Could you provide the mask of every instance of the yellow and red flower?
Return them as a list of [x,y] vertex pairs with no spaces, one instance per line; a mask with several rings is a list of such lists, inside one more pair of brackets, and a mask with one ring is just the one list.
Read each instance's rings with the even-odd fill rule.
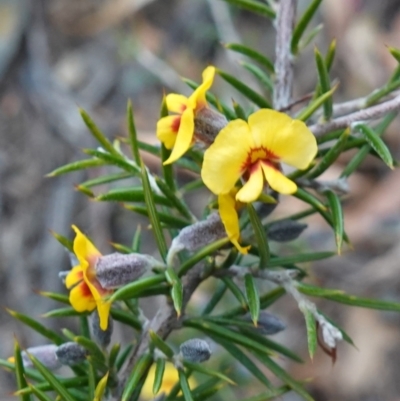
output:
[[163,143],[167,149],[173,149],[170,156],[163,164],[168,164],[173,162],[180,158],[190,147],[192,143],[195,129],[195,116],[199,111],[208,106],[206,99],[206,92],[212,85],[215,73],[215,67],[209,66],[204,70],[202,75],[203,81],[201,85],[197,88],[189,98],[179,94],[170,94],[166,96],[166,103],[169,111],[177,114],[164,117],[159,120],[157,124],[157,137]]
[[100,327],[103,331],[107,329],[111,303],[105,300],[106,295],[111,295],[112,291],[104,289],[100,284],[96,277],[95,267],[97,261],[102,255],[91,242],[76,226],[71,226],[76,234],[73,245],[74,252],[80,264],[73,267],[66,277],[65,285],[70,290],[69,301],[74,309],[79,312],[92,311],[96,308],[100,319]]
[[293,194],[297,189],[297,185],[282,173],[280,163],[282,162],[300,169],[306,169],[314,158],[317,152],[317,145],[315,137],[302,121],[292,119],[284,113],[267,109],[262,109],[250,115],[248,122],[239,119],[230,122],[225,128],[221,130],[215,141],[205,152],[201,175],[204,182],[209,189],[217,195],[226,194],[233,188],[241,177],[244,179],[244,186],[236,193],[236,200],[247,204],[258,199],[266,183],[275,191],[284,194]]

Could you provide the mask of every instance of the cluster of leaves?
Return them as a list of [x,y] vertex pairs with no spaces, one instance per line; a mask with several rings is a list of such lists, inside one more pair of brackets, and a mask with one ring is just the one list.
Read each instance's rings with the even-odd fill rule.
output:
[[[313,400],[302,384],[289,375],[274,359],[272,355],[280,355],[300,363],[301,358],[284,346],[266,337],[241,317],[248,312],[256,323],[260,313],[285,295],[285,288],[278,285],[264,292],[256,277],[246,273],[243,287],[228,276],[211,278],[216,268],[216,256],[223,247],[227,255],[219,269],[226,269],[232,265],[245,266],[255,260],[261,269],[281,268],[299,271],[297,289],[303,295],[322,298],[347,305],[400,312],[400,304],[362,298],[336,290],[323,288],[301,282],[308,274],[300,264],[330,257],[336,252],[305,252],[283,257],[270,251],[268,230],[279,221],[272,218],[266,223],[251,205],[241,216],[241,226],[252,231],[251,261],[230,247],[227,237],[206,246],[194,254],[184,254],[177,268],[160,269],[113,292],[111,315],[113,320],[134,330],[138,340],[144,330],[137,301],[149,296],[164,295],[170,298],[179,317],[185,309],[182,281],[190,270],[200,262],[204,262],[204,279],[216,280],[215,289],[204,309],[182,320],[182,328],[194,329],[217,343],[267,389],[263,393],[242,401],[252,401],[272,399],[288,391],[294,391],[307,400]],[[166,262],[169,239],[175,237],[179,230],[194,223],[192,212],[184,200],[187,195],[205,188],[200,177],[180,187],[175,178],[175,170],[184,169],[199,177],[203,154],[202,150],[192,149],[172,166],[161,163],[169,157],[169,151],[163,146],[156,146],[140,141],[137,136],[131,103],[127,103],[128,138],[110,142],[85,111],[81,110],[82,118],[100,147],[84,150],[87,158],[58,168],[49,175],[55,176],[91,168],[105,167],[109,170],[98,177],[80,183],[77,189],[96,201],[122,203],[129,211],[148,217],[161,259]],[[61,399],[69,401],[99,400],[115,387],[121,370],[132,352],[134,345],[113,344],[108,351],[99,347],[90,335],[87,314],[76,312],[69,304],[68,295],[46,292],[41,294],[65,305],[45,314],[47,318],[69,317],[80,318],[80,334],[64,329],[61,334],[49,329],[31,317],[11,310],[13,316],[54,344],[74,341],[86,348],[90,356],[80,365],[72,367],[73,377],[67,378],[57,375],[32,356],[33,368],[24,368],[20,347],[16,342],[14,362],[0,360],[0,365],[15,372],[19,397],[25,401],[35,398],[46,401],[51,399],[47,393],[53,390]],[[319,184],[317,178],[330,167],[343,152],[357,150],[338,178],[348,178],[369,154],[381,158],[391,169],[394,163],[389,150],[381,138],[396,114],[390,113],[374,126],[363,124],[331,132],[317,139],[319,147],[316,162],[304,171],[295,171],[288,176],[299,184],[294,196],[309,206],[305,211],[287,216],[288,220],[297,221],[318,213],[334,231],[338,253],[349,240],[344,229],[341,194],[332,186]],[[268,57],[247,46],[231,43],[225,47],[244,56],[243,67],[259,81],[262,95],[225,71],[217,70],[219,76],[250,101],[245,107],[235,102],[231,108],[209,92],[206,100],[230,120],[247,117],[256,108],[271,108],[275,65]],[[179,369],[179,381],[166,396],[166,400],[207,400],[220,390],[223,383],[232,383],[225,374],[197,363],[185,362]],[[325,56],[316,48],[315,57],[318,80],[313,94],[295,117],[309,124],[319,116],[322,121],[330,121],[333,116],[332,96],[334,91],[329,74],[335,55],[335,42],[331,43]],[[158,349],[170,360],[174,360],[174,351],[164,338],[151,331],[151,349],[140,357],[127,378],[121,400],[137,400],[154,356],[153,349]],[[294,30],[291,46],[294,56],[317,35],[320,27],[310,31],[305,38],[304,33],[322,0],[313,0]],[[275,11],[269,5],[253,0],[226,0],[231,3],[269,18],[275,18]],[[399,66],[387,84],[372,94],[365,103],[365,107],[374,104],[400,86]],[[305,311],[309,352],[313,357],[318,343],[317,326],[312,316]],[[138,228],[130,245],[113,244],[120,253],[140,252],[142,232]],[[161,175],[150,173],[141,159],[144,152],[160,158]],[[157,359],[154,386],[155,394],[161,387],[165,360]],[[216,306],[232,295],[238,305],[215,314]],[[187,378],[194,372],[202,373],[204,381],[191,390]],[[276,388],[264,373],[261,364],[282,382],[282,386]],[[115,187],[95,196],[92,189],[105,184]],[[57,234],[57,238],[67,249],[72,249],[70,241]],[[133,177],[141,184],[134,186],[119,183]],[[389,49],[394,57],[400,61],[400,51]],[[130,157],[122,149],[121,142],[130,147]],[[350,337],[340,329],[345,340],[352,344]],[[196,82],[185,80],[190,87],[197,88]],[[205,216],[210,210],[213,202],[205,206]],[[163,103],[161,118],[168,113]]]

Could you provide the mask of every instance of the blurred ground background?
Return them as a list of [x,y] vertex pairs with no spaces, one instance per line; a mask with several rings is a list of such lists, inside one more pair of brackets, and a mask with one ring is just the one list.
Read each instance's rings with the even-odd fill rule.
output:
[[[155,127],[163,91],[191,93],[178,77],[185,76],[198,81],[203,69],[209,62],[225,69],[252,85],[251,77],[237,65],[240,57],[224,50],[220,42],[242,42],[274,57],[274,31],[270,22],[246,12],[236,10],[217,0],[0,0],[0,304],[36,317],[55,306],[34,294],[35,289],[51,290],[62,289],[57,273],[68,268],[67,256],[49,233],[49,229],[71,236],[70,227],[72,222],[87,230],[103,253],[111,250],[109,240],[129,243],[140,219],[118,206],[91,202],[72,187],[88,176],[79,173],[53,179],[43,177],[54,168],[82,157],[81,148],[94,145],[80,119],[77,106],[85,108],[111,139],[125,134],[125,112],[127,97],[132,98],[140,136],[149,141],[155,141]],[[312,280],[331,288],[339,288],[358,295],[400,301],[400,172],[388,169],[371,157],[350,181],[351,193],[346,203],[346,228],[354,246],[354,251],[346,251],[343,257],[314,265],[311,271]],[[400,401],[400,315],[359,309],[319,302],[320,309],[341,324],[353,338],[359,350],[344,344],[339,345],[337,364],[333,368],[329,359],[320,351],[314,361],[301,365],[286,365],[298,379],[313,379],[308,388],[317,400],[376,401]],[[337,39],[337,55],[332,75],[341,82],[334,101],[342,101],[366,95],[384,83],[397,64],[384,45],[400,47],[400,2],[396,0],[324,0],[315,25],[322,22],[325,28],[315,42],[324,52],[333,38]],[[276,311],[289,325],[279,340],[294,349],[308,361],[303,319],[294,304],[286,298],[276,306]],[[0,310],[0,357],[7,357],[11,352],[14,332],[24,347],[42,344],[42,339],[15,322],[4,310]],[[314,89],[316,77],[311,44],[296,64],[295,99]],[[334,243],[328,229],[320,219],[309,219],[309,227],[300,244],[317,249],[333,249]],[[400,156],[399,120],[389,128],[386,137],[395,158]],[[227,101],[243,100],[218,78],[212,90]],[[10,375],[0,372],[0,399],[5,400],[14,386]],[[300,204],[289,198],[284,200],[277,213],[298,210]],[[325,177],[337,178],[340,167],[352,156],[346,153]],[[59,328],[59,321],[46,321],[50,327]],[[309,1],[299,0],[299,8],[304,9]],[[287,395],[284,400],[297,400],[296,395]],[[89,177],[100,171],[89,171]],[[151,243],[145,251],[151,252]]]

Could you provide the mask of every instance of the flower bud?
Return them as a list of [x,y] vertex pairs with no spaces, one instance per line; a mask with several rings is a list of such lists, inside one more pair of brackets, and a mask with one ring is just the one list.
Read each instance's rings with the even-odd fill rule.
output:
[[90,319],[91,325],[91,332],[94,339],[102,348],[106,348],[110,343],[113,330],[113,321],[110,315],[108,318],[108,324],[106,330],[102,330],[100,326],[100,319],[96,308],[91,315]]
[[171,245],[171,249],[174,249],[176,253],[184,249],[191,251],[195,251],[213,242],[226,236],[225,228],[218,213],[214,213],[209,215],[206,220],[200,221],[188,226],[181,230],[178,236],[174,238]]
[[134,281],[146,272],[146,270],[155,266],[159,266],[160,262],[148,255],[144,255],[136,253],[130,254],[122,254],[118,252],[99,257],[95,267],[96,277],[100,284],[105,289],[114,289],[122,286]]
[[180,352],[183,358],[184,359],[190,362],[194,362],[196,363],[203,362],[209,359],[212,353],[211,349],[208,343],[201,339],[195,338],[189,340],[185,342],[180,345]]
[[220,113],[208,107],[204,107],[196,112],[194,121],[195,125],[195,130],[194,134],[196,139],[197,140],[209,146],[213,143],[215,139],[218,134],[228,123],[226,117]]
[[78,344],[74,342],[68,342],[59,346],[56,351],[56,355],[59,361],[62,365],[66,365],[70,366],[82,363],[86,360],[87,352],[85,348]]
[[[21,352],[22,361],[25,368],[29,368],[34,366],[28,355],[29,354],[33,356],[46,367],[52,370],[60,368],[62,364],[58,360],[56,354],[57,346],[53,344],[46,345],[27,348],[26,351]],[[10,358],[8,359],[14,361],[14,358]]]
[[288,220],[283,220],[272,224],[268,229],[268,233],[267,234],[269,239],[274,241],[281,242],[286,242],[291,241],[297,239],[300,235],[308,226],[307,224],[301,223],[294,220],[286,219]]
[[[272,335],[284,330],[286,326],[278,317],[270,313],[265,311],[261,311],[258,318],[256,330],[261,334],[266,335]],[[250,314],[243,315],[243,319],[247,321],[252,322]]]

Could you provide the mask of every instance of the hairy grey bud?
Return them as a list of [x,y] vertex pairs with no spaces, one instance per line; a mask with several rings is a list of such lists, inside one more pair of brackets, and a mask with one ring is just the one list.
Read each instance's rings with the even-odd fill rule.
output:
[[286,219],[288,220],[283,220],[272,224],[268,229],[267,237],[271,240],[279,242],[286,242],[291,241],[297,239],[300,235],[308,226],[307,224],[301,223],[294,220]]
[[56,351],[56,355],[59,361],[62,365],[66,365],[70,366],[82,363],[86,360],[87,352],[85,348],[78,344],[74,342],[68,342],[59,346]]
[[228,124],[226,117],[220,113],[208,107],[204,107],[197,111],[195,117],[194,121],[195,127],[194,133],[196,140],[200,141],[206,145],[211,145],[214,141],[219,132]]
[[189,340],[185,342],[180,345],[180,352],[183,358],[188,361],[197,363],[205,361],[209,359],[212,353],[211,349],[209,345],[205,340],[195,338]]
[[110,343],[113,330],[113,319],[109,315],[108,320],[107,330],[102,330],[100,326],[100,319],[96,308],[91,315],[90,319],[91,327],[91,332],[95,341],[103,348],[106,348]]
[[171,248],[175,248],[180,250],[185,249],[189,251],[195,251],[213,242],[226,236],[226,231],[218,213],[213,213],[205,220],[197,222],[181,230],[178,236],[173,239]]
[[[270,313],[265,311],[261,311],[258,320],[256,330],[260,333],[264,335],[272,335],[284,330],[286,326],[278,317]],[[243,319],[247,321],[252,322],[250,314],[243,315]]]
[[60,368],[62,364],[58,360],[56,354],[57,346],[53,344],[45,345],[27,348],[26,351],[21,352],[22,361],[25,368],[33,367],[34,366],[28,355],[29,354],[33,356],[39,360],[44,366],[52,370]]
[[134,281],[144,274],[147,270],[160,265],[161,263],[149,255],[144,255],[136,253],[130,254],[122,254],[118,252],[99,257],[95,266],[96,274],[96,278],[104,289],[114,289],[122,286]]

